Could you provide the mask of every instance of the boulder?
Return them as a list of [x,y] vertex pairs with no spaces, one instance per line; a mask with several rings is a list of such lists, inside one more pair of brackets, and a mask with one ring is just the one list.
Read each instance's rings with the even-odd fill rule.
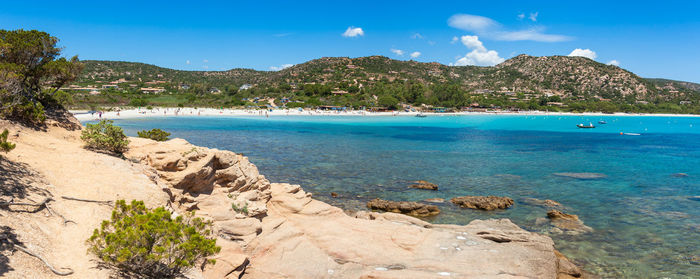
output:
[[601,179],[607,177],[607,175],[600,173],[589,173],[585,172],[581,173],[571,172],[563,172],[559,173],[553,173],[553,175],[563,177],[573,178],[583,180]]
[[686,173],[675,173],[671,175],[674,177],[683,178],[685,177],[687,177],[690,176]]
[[221,247],[220,252],[212,257],[217,262],[214,264],[205,264],[203,271],[203,278],[215,278],[238,279],[245,270],[249,263],[248,256],[243,251],[241,247],[236,243],[219,238],[217,241],[217,245]]
[[506,209],[514,204],[514,200],[508,197],[486,196],[465,196],[453,198],[449,201],[461,207],[466,208],[485,210]]
[[367,202],[367,207],[373,210],[378,210],[390,212],[399,213],[415,216],[430,216],[439,214],[440,210],[436,206],[432,205],[428,205],[416,202],[400,201],[391,201],[379,199],[378,198]]
[[564,213],[558,210],[551,210],[547,212],[547,216],[550,220],[552,225],[560,230],[565,233],[572,234],[578,234],[588,232],[592,232],[593,230],[591,227],[587,226],[579,219],[577,215],[570,214]]
[[427,181],[419,180],[420,181],[415,181],[415,184],[413,184],[409,187],[411,188],[420,189],[430,190],[434,190],[434,191],[438,190],[438,185],[435,184]]

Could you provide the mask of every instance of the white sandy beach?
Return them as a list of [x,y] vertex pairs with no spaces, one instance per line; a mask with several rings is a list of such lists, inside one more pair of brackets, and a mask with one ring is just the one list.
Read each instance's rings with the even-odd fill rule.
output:
[[[203,108],[162,108],[159,107],[151,109],[130,109],[118,111],[108,111],[91,113],[83,110],[70,110],[79,121],[86,121],[104,119],[121,119],[136,118],[159,117],[190,116],[258,116],[262,117],[275,116],[415,116],[419,112],[407,112],[403,111],[385,112],[373,112],[357,110],[341,111],[335,111],[287,109],[275,109],[271,111],[261,110],[229,109]],[[700,115],[690,114],[645,114],[623,113],[606,114],[602,113],[580,113],[558,112],[534,111],[509,112],[505,111],[491,112],[476,112],[462,111],[464,112],[442,113],[435,113],[429,112],[425,115],[541,115],[564,116],[635,116],[670,117],[700,117]]]

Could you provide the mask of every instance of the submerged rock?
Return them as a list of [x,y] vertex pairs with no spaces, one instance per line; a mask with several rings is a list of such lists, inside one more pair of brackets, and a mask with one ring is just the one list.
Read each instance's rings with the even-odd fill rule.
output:
[[585,173],[567,172],[563,172],[559,173],[553,173],[553,175],[562,177],[566,177],[584,180],[596,179],[600,179],[608,177],[607,176],[607,175],[600,173],[591,173],[583,172]]
[[692,196],[687,199],[689,199],[695,201],[700,201],[700,196]]
[[522,203],[530,205],[545,207],[556,208],[561,208],[562,206],[561,204],[553,200],[548,199],[544,200],[542,200],[534,198],[524,198],[523,200],[522,198]]
[[336,193],[334,192],[333,192],[331,192],[331,197],[336,198],[340,196]]
[[566,233],[573,234],[577,234],[581,233],[590,232],[594,230],[587,226],[579,219],[577,215],[570,214],[564,213],[558,210],[551,210],[547,212],[547,217],[551,220],[551,224],[555,227],[561,230]]
[[424,202],[437,203],[444,203],[445,201],[445,199],[439,198],[431,198],[423,200]]
[[451,202],[464,208],[478,209],[483,210],[506,209],[514,204],[514,200],[508,197],[486,196],[464,196],[462,197],[457,197],[450,200]]
[[676,173],[672,174],[673,177],[677,177],[679,178],[686,177],[690,176],[686,173]]
[[420,181],[415,181],[415,184],[413,184],[409,187],[411,188],[420,189],[430,190],[434,190],[434,191],[438,190],[438,185],[435,184],[427,181],[419,180]]
[[429,216],[436,215],[440,213],[440,211],[437,206],[432,205],[428,205],[416,202],[402,201],[391,201],[379,199],[378,198],[367,202],[367,207],[373,210],[378,210],[390,212],[399,213],[415,216]]

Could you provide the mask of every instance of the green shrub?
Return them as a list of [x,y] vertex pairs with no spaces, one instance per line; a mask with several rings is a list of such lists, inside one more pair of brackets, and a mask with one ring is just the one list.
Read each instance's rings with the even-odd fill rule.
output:
[[203,221],[199,218],[193,218],[191,214],[172,218],[171,213],[161,207],[153,209],[147,209],[142,201],[133,201],[129,205],[123,200],[118,200],[110,220],[104,220],[99,229],[95,229],[92,236],[88,239],[89,251],[101,259],[105,265],[118,269],[130,277],[171,278],[180,276],[183,271],[194,266],[201,260],[220,251],[220,247],[216,247],[216,240],[211,236],[210,223]]
[[0,151],[7,153],[15,148],[15,144],[12,143],[7,141],[7,138],[9,134],[9,132],[6,128],[0,135]]
[[34,103],[34,102],[27,101],[21,103],[10,106],[0,113],[0,115],[9,119],[14,119],[32,124],[41,124],[46,120],[46,116],[44,108],[42,104],[38,102]]
[[135,99],[131,99],[129,105],[135,107],[143,107],[148,105],[148,101],[146,99],[142,98],[133,98]]
[[139,137],[151,139],[157,141],[166,141],[170,135],[170,133],[164,131],[156,128],[149,131],[147,130],[138,131],[137,133]]
[[96,124],[87,124],[85,129],[82,131],[81,138],[85,143],[88,148],[111,151],[117,153],[123,153],[127,149],[129,141],[123,132],[122,128],[112,125],[113,121],[109,120],[102,120]]

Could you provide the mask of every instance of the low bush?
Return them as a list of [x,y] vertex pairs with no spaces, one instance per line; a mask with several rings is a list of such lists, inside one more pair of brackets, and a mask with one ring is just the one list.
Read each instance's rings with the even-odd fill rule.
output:
[[8,152],[14,149],[16,145],[12,143],[7,141],[8,136],[9,134],[9,132],[6,128],[0,135],[0,151],[7,153]]
[[102,120],[96,124],[87,124],[85,129],[82,131],[81,138],[85,143],[86,147],[99,150],[104,150],[119,153],[126,151],[129,142],[123,131],[120,127],[112,125],[113,121],[109,120]]
[[218,253],[220,249],[216,244],[216,239],[212,237],[211,224],[203,221],[199,218],[193,218],[191,214],[172,218],[171,213],[162,207],[147,209],[142,201],[132,201],[129,205],[123,200],[118,200],[110,220],[103,221],[99,229],[95,229],[92,236],[87,240],[89,251],[97,256],[107,266],[118,269],[128,277],[171,278],[182,276],[182,272],[192,267],[208,256]]
[[151,139],[157,141],[166,141],[169,139],[170,133],[164,131],[156,128],[157,129],[137,131],[138,137]]

